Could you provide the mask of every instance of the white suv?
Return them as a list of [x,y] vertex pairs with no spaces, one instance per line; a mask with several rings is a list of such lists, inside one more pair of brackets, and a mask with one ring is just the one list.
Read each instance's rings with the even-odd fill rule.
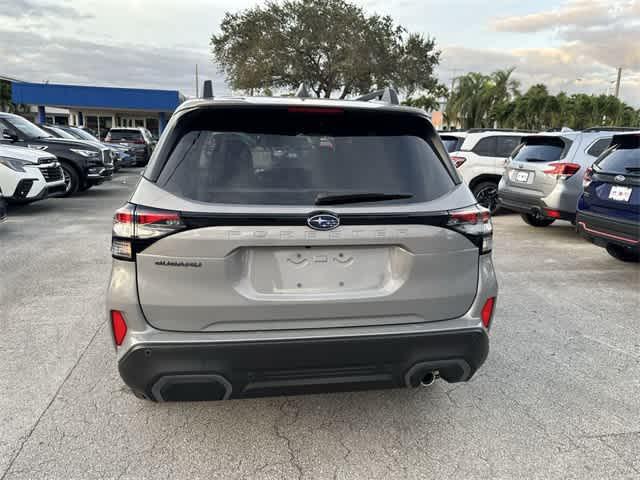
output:
[[0,189],[8,202],[13,203],[27,203],[42,199],[52,194],[65,192],[65,188],[63,172],[55,156],[49,153],[39,150],[22,147],[9,146],[0,144]]
[[484,129],[471,129],[467,133],[465,138],[458,150],[450,153],[451,158],[463,179],[475,196],[479,204],[487,208],[493,213],[498,210],[497,201],[497,195],[498,185],[504,172],[506,160],[520,143],[525,133],[521,131]]

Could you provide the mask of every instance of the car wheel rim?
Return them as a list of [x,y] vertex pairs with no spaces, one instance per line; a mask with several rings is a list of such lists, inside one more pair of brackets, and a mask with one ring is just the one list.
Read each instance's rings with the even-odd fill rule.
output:
[[63,167],[63,175],[65,187],[65,193],[69,192],[71,188],[71,176],[67,169]]
[[477,200],[480,205],[488,209],[493,212],[496,207],[497,193],[497,189],[494,187],[485,187],[477,193]]

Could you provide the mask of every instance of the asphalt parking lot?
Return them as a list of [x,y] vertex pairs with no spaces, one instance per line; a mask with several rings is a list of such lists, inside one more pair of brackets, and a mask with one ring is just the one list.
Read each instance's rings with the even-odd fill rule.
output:
[[640,267],[615,261],[604,251],[577,238],[569,224],[560,222],[546,229],[529,228],[515,215],[500,215],[495,219],[494,256],[501,289],[488,361],[469,384],[450,384],[439,381],[429,388],[332,394],[206,403],[158,404],[138,400],[125,389],[117,373],[104,304],[110,264],[111,213],[127,199],[137,180],[137,171],[128,171],[107,184],[70,199],[52,199],[10,210],[10,220],[0,228],[0,479],[55,478],[338,478],[640,478]]

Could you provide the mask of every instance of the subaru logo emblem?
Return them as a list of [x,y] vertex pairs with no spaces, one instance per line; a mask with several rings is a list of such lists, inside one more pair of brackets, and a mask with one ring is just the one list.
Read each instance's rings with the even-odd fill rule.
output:
[[614,178],[615,181],[620,182],[624,182],[626,179],[626,177],[622,175],[616,175]]
[[337,216],[329,213],[321,213],[310,216],[307,220],[307,223],[309,227],[315,230],[331,230],[336,228],[339,226],[340,222]]

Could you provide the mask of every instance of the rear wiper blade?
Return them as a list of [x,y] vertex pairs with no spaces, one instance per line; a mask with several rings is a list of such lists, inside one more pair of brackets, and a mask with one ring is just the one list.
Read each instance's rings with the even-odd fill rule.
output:
[[548,160],[535,158],[526,158],[525,161],[528,162],[548,162]]
[[640,167],[625,167],[626,172],[627,171],[634,172],[640,171]]
[[332,205],[354,203],[374,202],[391,200],[412,198],[413,194],[403,193],[379,193],[372,192],[368,193],[353,193],[331,194],[320,194],[315,197],[315,205]]

